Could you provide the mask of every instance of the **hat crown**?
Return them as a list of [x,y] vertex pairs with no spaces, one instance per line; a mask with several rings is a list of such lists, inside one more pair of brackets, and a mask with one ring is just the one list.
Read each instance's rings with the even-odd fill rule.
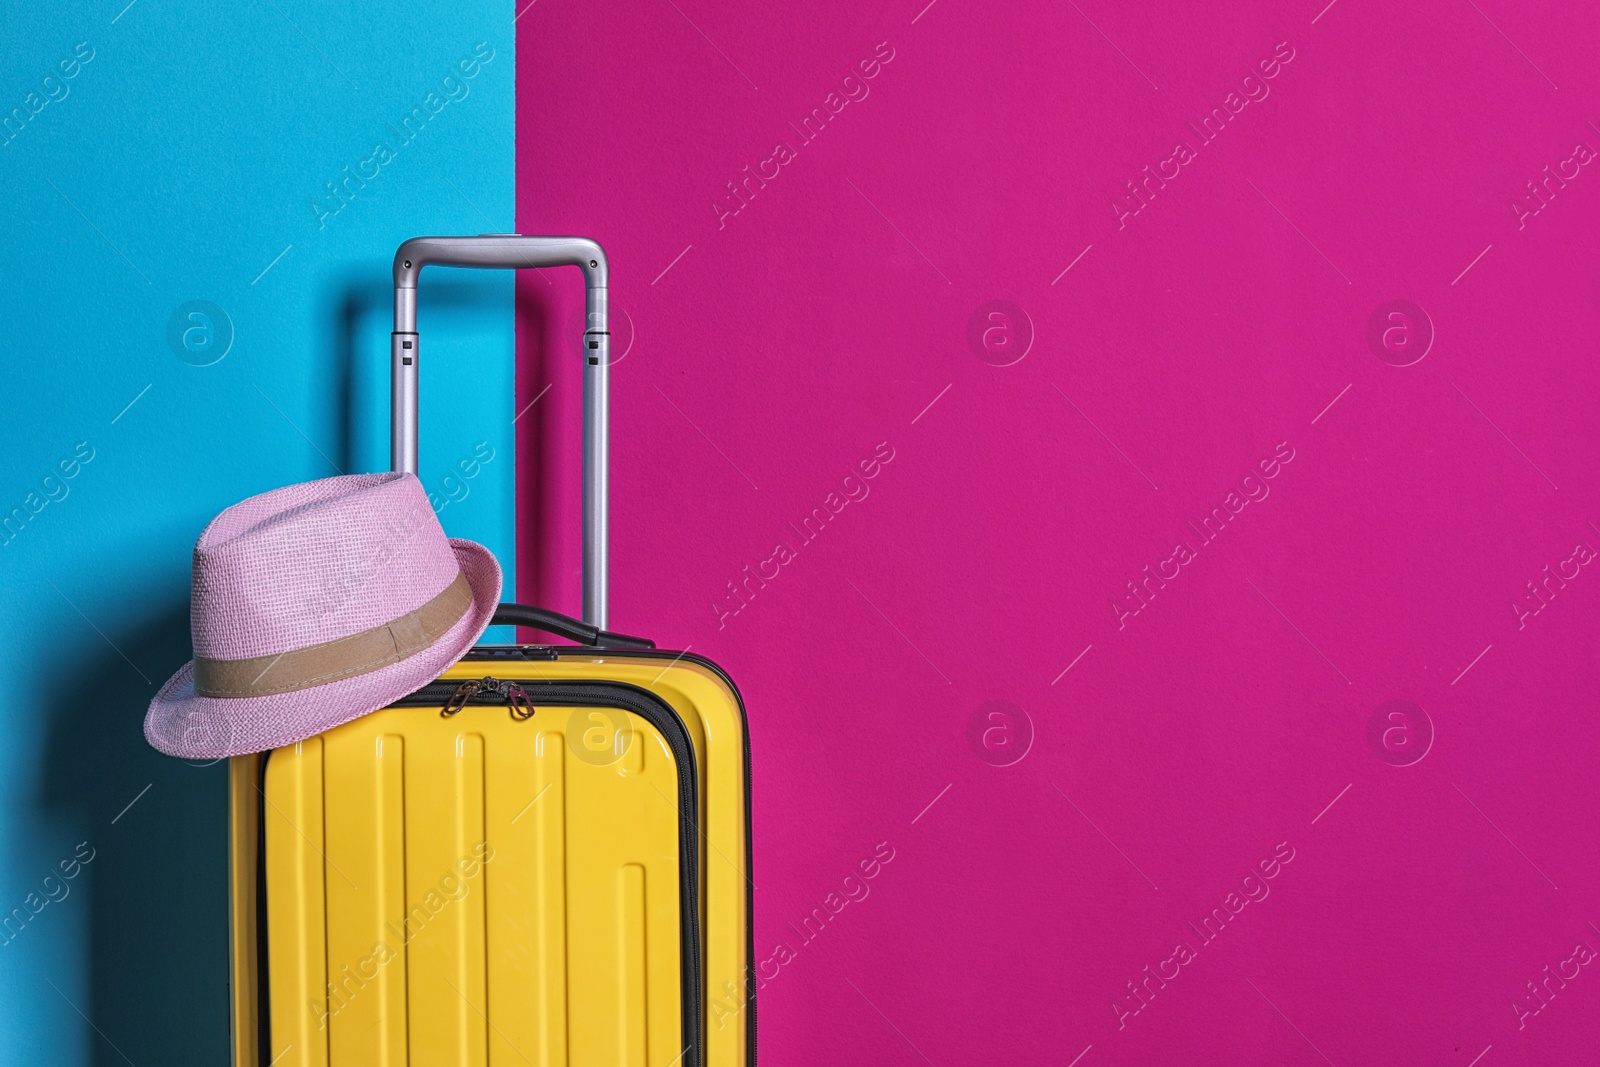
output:
[[417,478],[409,473],[340,476],[278,489],[244,500],[220,513],[198,538],[193,554],[191,628],[196,656],[226,660],[275,655],[356,634],[388,623],[426,604],[458,577],[459,563]]

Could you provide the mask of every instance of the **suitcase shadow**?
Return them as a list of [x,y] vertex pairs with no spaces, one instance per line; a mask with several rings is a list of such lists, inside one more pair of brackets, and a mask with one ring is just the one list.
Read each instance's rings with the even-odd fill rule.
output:
[[[335,299],[323,312],[332,322],[332,356],[324,381],[340,431],[330,458],[344,471],[389,470],[390,333],[393,323],[394,291],[391,282],[362,279],[350,278],[342,288],[334,290]],[[425,274],[419,294],[419,328],[426,353],[430,328],[436,336],[444,321],[463,312],[486,320],[504,313],[503,297],[480,278],[476,283],[471,280],[450,280],[452,272],[441,269]],[[422,371],[422,390],[426,396],[431,375],[444,372],[436,367]],[[428,472],[421,472],[426,485]]]
[[[155,690],[191,655],[187,602],[177,602],[156,610],[135,626],[106,633],[119,651],[90,635],[88,645],[74,633],[73,647],[90,655],[62,659],[48,675],[74,680],[45,698],[47,737],[40,795],[43,820],[54,828],[49,837],[65,842],[62,857],[44,857],[59,893],[27,925],[57,925],[51,940],[64,936],[60,926],[83,919],[58,913],[87,910],[87,945],[73,956],[87,963],[87,999],[64,960],[45,959],[38,970],[59,989],[43,996],[69,998],[98,1032],[84,1030],[92,1064],[228,1063],[228,882],[227,763],[191,764],[159,754],[143,740],[142,719]],[[77,843],[85,841],[93,856],[74,879],[62,879],[59,861],[73,859]],[[45,935],[25,927],[17,940]]]
[[[536,404],[515,426],[516,472],[516,520],[518,533],[516,552],[516,589],[506,589],[502,600],[540,605],[553,604],[555,591],[544,569],[552,564],[540,555],[545,546],[548,509],[544,497],[555,483],[551,463],[556,451],[553,439],[558,420],[549,419]],[[515,285],[517,383],[515,405],[522,412],[543,391],[543,383],[551,380],[548,363],[549,337],[555,329],[559,298],[551,294],[543,279],[534,277],[530,272],[519,272]],[[548,636],[518,629],[518,640],[548,640]]]
[[[506,588],[504,599],[556,605],[567,583],[560,580],[571,567],[548,558],[546,530],[553,508],[547,497],[561,481],[554,465],[564,452],[556,438],[563,424],[546,414],[551,398],[534,403],[562,369],[562,387],[555,392],[582,388],[576,341],[562,333],[575,315],[582,322],[583,292],[575,271],[522,272],[515,279],[515,382],[513,439],[516,458],[517,589]],[[329,382],[346,429],[332,458],[344,469],[387,468],[389,374],[387,332],[392,326],[393,288],[388,282],[350,282],[329,312],[335,321],[335,377]],[[470,280],[453,280],[449,270],[426,274],[419,295],[419,329],[426,339],[431,317],[463,311],[486,316],[503,314],[502,293]],[[512,383],[484,382],[483,390],[512,389]],[[429,371],[423,370],[422,390],[428,390]],[[571,367],[558,367],[563,357]],[[429,471],[421,471],[427,485]]]
[[[61,913],[86,912],[87,944],[73,955],[87,966],[87,982],[81,986],[66,960],[43,958],[38,970],[72,1006],[64,1015],[84,1014],[89,1061],[97,1067],[133,1064],[229,1063],[229,917],[227,761],[181,761],[158,753],[143,739],[142,721],[154,692],[192,655],[187,598],[180,594],[126,627],[106,631],[107,642],[74,630],[57,644],[74,653],[41,665],[40,677],[72,679],[45,692],[41,708],[46,739],[38,793],[38,814],[63,854],[43,857],[37,890],[50,900],[24,923],[15,941],[44,938],[29,927],[84,922]],[[328,371],[335,463],[347,471],[388,468],[388,333],[394,293],[385,276],[383,281],[351,278],[318,313],[328,323],[331,347]],[[465,310],[485,316],[504,312],[503,296],[481,285],[434,276],[428,282],[422,321],[426,330],[430,311]],[[539,381],[546,312],[518,295],[518,316],[519,348],[519,382]],[[519,487],[522,523],[538,517],[536,470]],[[538,446],[540,421],[531,414],[518,425],[518,449]],[[93,856],[71,879],[62,879],[59,864],[88,854]]]

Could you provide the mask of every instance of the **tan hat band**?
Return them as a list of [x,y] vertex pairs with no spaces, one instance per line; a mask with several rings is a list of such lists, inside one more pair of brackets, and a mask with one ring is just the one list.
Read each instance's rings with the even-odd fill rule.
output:
[[420,607],[385,624],[338,639],[274,655],[234,660],[208,659],[197,655],[194,660],[194,683],[197,694],[210,697],[255,697],[290,692],[374,671],[407,658],[432,645],[462,619],[473,605],[473,592],[464,573],[459,574],[439,595]]

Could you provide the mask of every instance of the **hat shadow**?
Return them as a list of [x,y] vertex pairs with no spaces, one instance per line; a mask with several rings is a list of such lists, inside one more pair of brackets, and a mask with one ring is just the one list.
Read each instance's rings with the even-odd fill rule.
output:
[[[45,693],[47,728],[40,801],[50,824],[71,830],[62,857],[46,857],[53,871],[60,860],[91,856],[62,899],[48,905],[33,922],[51,919],[50,911],[87,909],[87,1001],[72,999],[98,1032],[86,1035],[92,1064],[228,1062],[228,824],[227,761],[189,763],[159,754],[146,743],[141,729],[145,712],[158,687],[191,656],[188,604],[175,600],[155,609],[134,625],[107,633],[105,641],[75,632],[57,645],[62,651],[42,676],[66,680]],[[46,962],[44,969],[64,997],[77,984]]]

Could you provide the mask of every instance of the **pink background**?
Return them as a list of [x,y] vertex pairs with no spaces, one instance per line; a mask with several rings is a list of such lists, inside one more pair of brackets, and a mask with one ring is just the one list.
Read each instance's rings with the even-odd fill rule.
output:
[[[759,994],[763,1063],[1538,1064],[1592,1060],[1600,1043],[1600,967],[1583,966],[1536,1015],[1524,985],[1600,939],[1600,852],[1594,834],[1600,568],[1585,566],[1520,628],[1511,602],[1582,543],[1600,549],[1594,279],[1600,168],[1585,165],[1522,229],[1510,202],[1581,143],[1600,149],[1600,20],[1580,5],[1471,0],[1425,5],[1026,3],[783,4],[541,0],[518,19],[518,226],[523,232],[592,234],[613,256],[613,297],[638,335],[614,371],[613,625],[717,659],[743,687],[754,741],[757,957],[792,949]],[[576,608],[577,358],[568,341],[579,286],[553,273],[521,279],[522,405],[554,386],[524,422],[522,598]],[[1366,340],[1374,309],[1396,299],[1420,305],[1438,336],[1419,363],[1393,367]],[[1037,335],[1021,362],[993,367],[968,344],[968,319],[990,299],[1020,305]],[[893,53],[811,144],[790,129],[883,41]],[[1294,54],[1210,144],[1190,130],[1283,42]],[[1282,443],[1294,455],[1210,544],[1191,530]],[[882,441],[894,455],[810,544],[793,531]],[[1283,842],[1293,855],[1209,944],[1191,930]],[[1111,198],[1183,140],[1195,157],[1120,228]],[[809,943],[794,930],[882,841],[894,856]],[[994,765],[1027,728],[969,741],[974,712],[997,699],[1023,708],[1034,738],[1019,762]],[[1123,624],[1111,602],[1184,541],[1196,557]],[[784,141],[795,157],[720,226],[715,200]],[[1436,735],[1420,762],[1395,767],[1428,731],[1419,718],[1375,746],[1368,722],[1391,699],[1419,705]],[[712,606],[783,541],[797,554],[734,615]],[[1183,941],[1196,953],[1135,1015],[1127,986]]]

